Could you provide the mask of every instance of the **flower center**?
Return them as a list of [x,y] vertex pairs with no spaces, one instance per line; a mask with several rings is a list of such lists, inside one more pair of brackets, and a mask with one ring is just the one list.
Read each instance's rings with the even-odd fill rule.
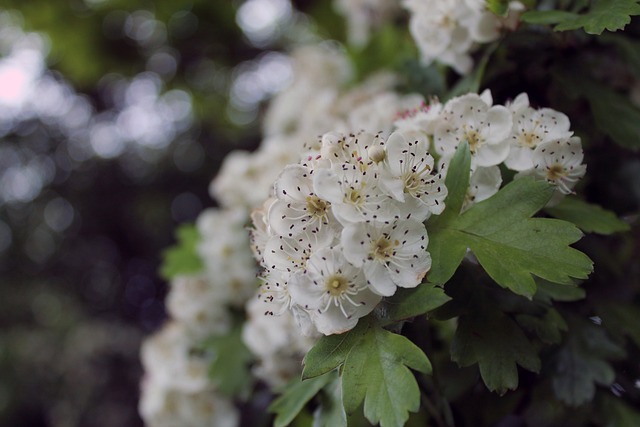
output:
[[482,143],[481,138],[477,131],[472,130],[472,131],[467,132],[466,137],[469,143],[471,153],[475,153],[477,151],[481,144]]
[[347,198],[346,196],[347,201],[354,205],[360,205],[362,202],[363,198],[360,192],[356,189],[350,189],[347,194]]
[[345,277],[336,274],[331,276],[325,281],[325,285],[326,289],[331,295],[336,297],[341,295],[346,292],[349,287],[349,281]]
[[537,138],[535,133],[531,132],[523,132],[519,140],[520,145],[524,147],[535,148],[536,144],[536,140]]
[[377,260],[385,260],[393,256],[394,252],[394,248],[400,244],[397,240],[392,243],[388,238],[383,236],[373,243],[372,248],[372,257]]
[[556,163],[549,167],[546,174],[547,175],[547,179],[551,181],[556,181],[566,176],[567,174],[564,168],[561,164]]
[[319,217],[323,217],[326,213],[327,208],[329,203],[321,199],[316,196],[306,196],[306,203],[307,211],[313,216]]

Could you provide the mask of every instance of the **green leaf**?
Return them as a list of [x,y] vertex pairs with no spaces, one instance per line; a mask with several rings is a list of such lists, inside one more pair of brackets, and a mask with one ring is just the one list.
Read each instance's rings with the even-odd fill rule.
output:
[[521,15],[520,19],[524,22],[532,24],[544,25],[557,24],[563,22],[567,20],[575,19],[576,14],[571,12],[556,10],[546,10],[540,11],[534,10],[530,10],[525,12]]
[[631,103],[627,96],[620,95],[607,87],[591,81],[586,81],[580,85],[584,88],[582,95],[586,96],[588,101],[597,126],[615,142],[619,145],[626,148],[634,150],[640,149],[640,110]]
[[163,252],[163,263],[160,270],[160,274],[164,279],[169,280],[178,275],[199,273],[205,267],[196,249],[200,239],[198,231],[194,224],[184,224],[178,228],[176,233],[177,239],[177,244]]
[[[373,424],[380,423],[381,427],[401,426],[407,421],[410,411],[415,412],[420,408],[420,394],[417,383],[409,368],[426,373],[431,373],[431,364],[422,351],[404,336],[394,334],[383,329],[371,319],[367,317],[360,320],[356,328],[344,334],[344,339],[338,340],[335,336],[323,337],[305,357],[303,376],[310,376],[328,368],[342,366],[342,384],[344,408],[348,414],[354,413],[364,401],[364,415]],[[322,369],[315,369],[315,363],[324,364]]]
[[420,393],[416,380],[408,367],[426,373],[431,373],[431,364],[422,351],[404,336],[391,333],[375,325],[371,325],[361,341],[350,351],[344,364],[343,375],[343,403],[348,414],[356,411],[364,399],[364,415],[373,424],[380,423],[381,427],[403,426],[409,416],[409,411],[416,412],[420,405]]
[[509,4],[510,0],[487,0],[487,8],[492,12],[497,15],[502,16],[506,16],[509,8]]
[[541,341],[547,344],[559,344],[562,339],[562,332],[568,330],[568,327],[564,319],[557,310],[551,308],[546,311],[542,317],[526,314],[521,314],[516,316],[516,322],[526,330],[534,333],[539,337]]
[[508,389],[515,390],[518,385],[518,376],[517,365],[533,372],[538,372],[540,368],[540,360],[537,355],[537,351],[514,321],[499,311],[480,310],[467,316],[460,316],[459,324],[451,346],[451,358],[463,368],[478,363],[482,379],[489,389],[503,395]]
[[244,344],[241,335],[242,328],[239,324],[231,332],[226,335],[215,336],[208,339],[204,344],[205,349],[213,356],[209,371],[209,375],[212,381],[221,393],[228,396],[234,396],[246,390],[250,384],[251,380],[251,376],[249,370],[249,364],[253,358],[252,354]]
[[552,304],[552,300],[564,302],[571,302],[580,300],[585,298],[586,292],[581,288],[577,286],[557,286],[556,284],[541,280],[536,280],[537,287],[537,291],[535,295],[535,298],[550,305]]
[[384,326],[398,321],[424,314],[441,306],[452,299],[445,294],[442,288],[430,283],[424,283],[415,288],[409,289],[399,289],[393,297],[387,299],[376,309],[379,316],[379,323]]
[[307,354],[303,360],[303,370],[302,379],[312,378],[326,373],[343,364],[349,352],[363,337],[367,330],[364,326],[366,322],[361,320],[355,328],[343,334],[325,336],[321,337],[311,350]]
[[629,224],[621,220],[612,212],[604,209],[598,205],[589,203],[573,196],[567,196],[559,205],[544,209],[549,214],[557,218],[573,223],[585,232],[592,232],[606,235],[629,230],[630,228]]
[[283,394],[272,403],[269,408],[270,412],[276,413],[276,417],[274,423],[274,427],[284,427],[290,424],[296,417],[304,407],[322,388],[332,380],[336,378],[336,374],[329,373],[311,379],[303,380],[296,378],[287,385]]
[[583,28],[586,33],[591,34],[599,35],[606,29],[610,31],[616,31],[622,29],[631,22],[631,16],[640,15],[640,6],[636,0],[595,0],[588,13],[577,15],[575,18],[561,22],[555,28],[556,31],[562,31]]
[[[484,269],[494,281],[518,294],[530,298],[535,294],[536,286],[532,275],[560,284],[572,284],[572,278],[586,278],[592,270],[592,262],[585,254],[568,246],[581,238],[582,234],[575,226],[564,221],[530,217],[545,205],[554,190],[548,184],[528,178],[512,181],[492,197],[475,205],[457,218],[450,213],[456,211],[459,197],[458,188],[454,188],[452,205],[448,205],[441,218],[426,223],[430,238],[429,248],[432,258],[432,268],[427,280],[436,283],[444,283],[451,278],[466,253],[467,248],[471,249]],[[448,173],[458,175],[468,173],[456,169],[452,163]]]
[[329,383],[325,386],[323,391],[320,395],[320,404],[313,414],[313,427],[347,427],[347,418],[342,401],[342,388],[340,380],[337,376]]
[[624,356],[624,350],[612,341],[601,327],[590,323],[584,319],[574,320],[569,329],[574,332],[558,352],[555,358],[555,365],[552,380],[552,386],[558,399],[571,406],[579,406],[592,400],[595,395],[596,384],[607,386],[615,380],[615,372],[608,361],[610,359],[617,359]]
[[640,15],[640,6],[637,0],[595,0],[589,10],[581,14],[557,10],[545,11],[529,11],[524,13],[520,18],[525,22],[536,24],[557,24],[554,28],[555,31],[562,31],[573,30],[582,28],[586,33],[597,35],[601,34],[604,30],[615,31],[622,29],[631,22],[631,16]]

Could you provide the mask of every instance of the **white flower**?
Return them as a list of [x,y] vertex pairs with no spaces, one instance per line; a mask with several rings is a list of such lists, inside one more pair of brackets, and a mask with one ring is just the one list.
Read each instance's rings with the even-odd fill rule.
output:
[[281,173],[274,185],[274,190],[277,200],[271,205],[268,215],[269,224],[274,232],[282,236],[294,237],[306,231],[319,230],[331,226],[331,205],[326,199],[318,195],[314,189],[312,178],[313,170],[301,165],[288,165]]
[[444,106],[437,100],[431,100],[429,104],[424,103],[417,108],[409,109],[399,112],[395,121],[394,124],[397,130],[401,132],[422,132],[428,135],[433,134],[435,125]]
[[322,136],[321,156],[332,164],[339,165],[346,163],[356,165],[362,170],[366,170],[376,160],[368,158],[371,152],[374,147],[382,147],[384,143],[380,136],[365,132],[352,133],[348,135],[335,132],[329,132]]
[[428,140],[421,135],[404,134],[400,132],[394,132],[386,142],[386,162],[388,174],[383,174],[383,184],[397,200],[404,203],[400,210],[408,213],[407,218],[412,217],[421,222],[425,220],[432,214],[440,214],[445,208],[444,200],[448,193],[441,174],[433,175],[434,160],[428,152],[429,146]]
[[520,94],[509,107],[513,115],[513,126],[510,140],[511,146],[509,154],[504,162],[507,167],[513,170],[522,171],[533,167],[533,150],[542,143],[554,140],[569,138],[573,133],[569,131],[570,125],[568,117],[564,114],[548,108],[536,110],[530,107],[527,94]]
[[[531,170],[524,171],[516,175],[516,178],[523,176],[532,175],[537,178],[544,180],[556,186],[557,192],[561,195],[571,194],[573,188],[579,179],[583,177],[586,171],[586,165],[582,164],[583,154],[580,137],[572,137],[568,139],[560,139],[548,142],[538,145],[534,152],[534,166]],[[553,204],[560,200],[561,196],[557,195],[549,202]]]
[[147,427],[200,427],[205,426],[228,427],[235,427],[239,425],[240,417],[238,411],[230,400],[220,397],[212,390],[190,393],[173,389],[168,389],[157,383],[151,378],[145,378],[142,383],[139,412]]
[[293,238],[278,236],[272,237],[267,243],[264,254],[264,263],[269,270],[277,270],[290,273],[305,269],[308,260],[311,254],[325,247],[330,247],[336,237],[334,230],[325,227],[322,231],[307,231]]
[[469,144],[472,155],[472,166],[490,166],[497,165],[505,160],[509,153],[509,137],[512,127],[512,116],[508,109],[503,106],[490,106],[477,94],[468,94],[452,99],[446,104],[434,133],[434,140],[436,151],[440,154],[446,156],[452,155],[459,144],[466,140]]
[[465,5],[456,0],[409,0],[404,2],[404,6],[410,11],[409,29],[421,53],[423,60],[427,64],[435,60],[451,66],[462,75],[469,72],[472,66],[472,61],[468,53],[472,46],[473,41],[467,28],[459,24],[461,16],[470,10]]
[[313,181],[315,190],[321,198],[330,202],[333,214],[343,225],[351,222],[372,221],[391,221],[398,218],[400,212],[392,197],[384,192],[381,186],[377,170],[361,171],[360,165],[344,163],[328,169],[320,169],[315,172]]
[[186,392],[198,392],[204,390],[208,385],[208,363],[204,358],[191,354],[192,344],[185,326],[176,322],[167,324],[157,333],[146,339],[141,348],[141,356],[142,364],[148,376],[153,378],[155,382],[165,388],[170,388]]
[[264,308],[264,315],[273,316],[278,316],[291,308],[293,304],[288,289],[287,281],[291,274],[276,270],[267,270],[260,278],[263,282],[259,289],[258,294],[259,298],[266,304]]
[[395,92],[387,91],[374,96],[367,102],[359,105],[350,110],[347,118],[350,130],[362,130],[380,133],[386,136],[391,132],[397,111],[420,108],[418,107],[424,103],[424,99],[421,95],[415,94],[400,96]]
[[230,208],[242,207],[250,209],[257,207],[271,194],[272,184],[282,169],[288,164],[298,161],[302,145],[294,135],[290,137],[272,137],[263,141],[260,147],[255,152],[248,152],[240,150],[233,151],[225,158],[220,171],[210,186],[210,194],[224,206]]
[[267,219],[268,212],[271,205],[277,199],[273,198],[268,198],[261,207],[253,210],[250,216],[253,227],[249,228],[250,246],[255,259],[264,267],[263,258],[264,250],[268,241],[272,236]]
[[289,282],[289,291],[294,302],[309,311],[312,319],[319,332],[327,335],[341,333],[351,329],[357,324],[358,319],[370,313],[382,298],[371,291],[361,270],[347,262],[340,247],[322,249],[314,254],[309,260],[306,272],[293,274]]
[[487,199],[499,191],[502,179],[499,167],[495,166],[490,167],[478,167],[471,172],[469,187],[466,193],[462,211],[466,210],[474,204]]
[[213,334],[225,334],[230,328],[230,317],[228,311],[220,301],[215,291],[215,286],[208,282],[204,276],[178,276],[172,280],[166,300],[167,309],[172,318],[183,324],[190,335],[197,339],[203,339]]
[[294,316],[291,311],[286,311],[278,316],[264,315],[265,311],[269,311],[269,305],[260,299],[254,298],[246,306],[248,318],[243,328],[242,335],[243,341],[251,351],[258,358],[258,363],[253,369],[254,374],[272,387],[282,386],[301,373],[302,358],[313,345],[319,336],[318,332],[314,330],[310,336],[302,336],[299,332]]
[[427,251],[428,239],[425,227],[421,222],[413,220],[404,220],[388,225],[369,223],[371,224],[360,223],[347,226],[343,230],[341,238],[345,258],[355,266],[363,268],[367,280],[373,291],[382,296],[390,296],[394,294],[397,287],[412,288],[420,284],[431,265],[431,257]]
[[218,299],[222,302],[240,306],[256,291],[256,281],[257,265],[251,253],[248,232],[245,227],[247,220],[247,215],[243,209],[221,210],[210,208],[201,213],[197,220],[196,225],[201,237],[201,241],[197,247],[198,253],[204,262],[207,280],[215,286]]

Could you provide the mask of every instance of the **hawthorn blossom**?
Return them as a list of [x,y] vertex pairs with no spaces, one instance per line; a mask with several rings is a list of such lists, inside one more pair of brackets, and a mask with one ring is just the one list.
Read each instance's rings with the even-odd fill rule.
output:
[[185,325],[188,334],[198,339],[203,339],[214,334],[223,334],[229,331],[231,321],[229,313],[219,299],[214,285],[208,281],[205,276],[177,276],[171,282],[170,290],[166,299],[167,310],[173,319]]
[[286,311],[276,316],[265,316],[264,312],[270,310],[269,303],[260,298],[252,298],[246,305],[246,310],[248,317],[242,332],[243,341],[259,361],[253,368],[253,373],[272,387],[282,386],[301,373],[302,358],[313,345],[319,336],[318,331],[313,331],[309,336],[299,335],[297,323],[292,312]]
[[505,165],[512,170],[522,171],[533,167],[533,151],[538,145],[553,140],[570,138],[573,133],[569,131],[570,125],[568,117],[562,113],[546,108],[536,110],[529,106],[528,95],[523,93],[518,96],[509,107],[513,115],[513,126],[510,141],[511,145],[509,155],[504,161]]
[[429,146],[428,140],[420,135],[403,134],[395,131],[386,142],[386,164],[388,173],[383,180],[383,184],[391,193],[396,200],[404,203],[401,211],[409,213],[407,218],[412,217],[420,221],[424,221],[432,214],[440,214],[444,209],[444,200],[448,194],[442,175],[433,173],[434,159],[428,152]]
[[478,167],[474,170],[471,171],[469,187],[465,195],[462,211],[466,210],[474,204],[487,199],[498,192],[502,182],[502,178],[499,167],[495,166],[489,167]]
[[320,197],[330,202],[333,214],[343,225],[351,222],[370,221],[391,221],[398,218],[400,211],[390,195],[386,194],[381,187],[379,175],[375,170],[370,173],[361,170],[357,164],[345,164],[329,169],[318,169],[314,175],[314,187]]
[[479,95],[470,93],[450,100],[445,106],[434,133],[434,142],[436,151],[441,155],[449,156],[454,153],[458,145],[464,141],[468,141],[472,157],[472,164],[485,167],[501,164],[509,154],[509,138],[512,128],[512,115],[506,107],[497,105],[491,106]]
[[355,327],[359,318],[369,314],[381,299],[379,295],[375,294],[369,287],[362,270],[348,263],[344,255],[342,248],[338,246],[333,248],[325,248],[312,255],[308,262],[306,271],[292,275],[289,281],[289,291],[294,302],[310,312],[314,323],[318,331],[326,335],[342,333]]
[[345,226],[341,236],[341,242],[344,249],[344,256],[354,266],[362,268],[368,283],[374,292],[382,296],[390,296],[394,294],[397,287],[412,288],[420,284],[423,278],[431,266],[431,258],[427,250],[428,238],[425,226],[421,222],[414,220],[405,220],[386,225],[361,223]]
[[568,139],[560,139],[544,143],[537,146],[533,154],[533,168],[522,172],[516,175],[516,179],[522,176],[533,176],[538,179],[545,180],[556,187],[557,191],[550,203],[555,204],[561,199],[563,195],[571,194],[573,188],[579,179],[583,177],[586,172],[586,165],[582,163],[584,155],[582,149],[580,137],[572,137]]
[[313,170],[298,164],[286,166],[274,184],[274,189],[276,200],[270,207],[268,215],[270,225],[274,232],[282,236],[294,237],[308,230],[320,230],[331,226],[332,219],[331,214],[331,203],[316,192],[313,182]]
[[139,403],[139,412],[147,427],[200,427],[205,426],[228,427],[238,427],[240,416],[232,401],[221,396],[211,389],[193,393],[190,393],[174,389],[166,389],[156,383],[153,378],[144,378],[141,385],[141,395]]
[[197,251],[205,265],[204,273],[216,289],[217,298],[224,303],[240,306],[256,291],[255,277],[258,270],[250,249],[248,232],[245,228],[246,219],[246,212],[242,209],[217,209],[211,208],[202,212],[195,223],[202,239],[197,246]]
[[442,110],[443,106],[437,99],[433,99],[428,103],[423,103],[416,108],[403,110],[398,113],[394,125],[396,129],[401,132],[421,132],[427,135],[433,134],[435,125],[436,124]]

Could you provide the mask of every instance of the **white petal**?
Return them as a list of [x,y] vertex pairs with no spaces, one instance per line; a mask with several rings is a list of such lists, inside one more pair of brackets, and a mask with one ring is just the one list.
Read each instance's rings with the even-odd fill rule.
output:
[[371,290],[377,294],[383,296],[390,296],[394,294],[396,290],[396,283],[392,280],[388,269],[384,265],[379,262],[374,260],[375,261],[368,262],[364,267],[365,276],[367,279]]
[[307,310],[314,310],[322,308],[324,304],[323,296],[325,291],[322,286],[314,284],[313,280],[303,273],[295,273],[289,279],[288,286],[288,290],[292,300],[296,304]]
[[367,235],[366,227],[364,223],[346,225],[341,234],[341,243],[343,247],[343,252],[346,259],[352,264],[357,267],[362,267],[368,257],[371,242]]
[[332,171],[328,169],[321,169],[315,171],[313,175],[313,186],[316,193],[319,197],[332,203],[341,203],[343,198],[342,182],[338,176]]
[[504,161],[507,157],[510,149],[509,141],[505,139],[501,143],[495,144],[486,144],[481,147],[480,148],[472,159],[472,166],[481,166],[485,167],[497,165]]
[[486,115],[487,127],[481,132],[486,139],[487,144],[497,144],[502,142],[508,138],[512,129],[512,115],[506,107],[497,105],[492,107],[488,110]]
[[313,194],[311,183],[309,170],[305,167],[300,165],[287,165],[276,181],[274,187],[276,197],[281,200],[294,200],[300,202],[304,202],[306,197]]

